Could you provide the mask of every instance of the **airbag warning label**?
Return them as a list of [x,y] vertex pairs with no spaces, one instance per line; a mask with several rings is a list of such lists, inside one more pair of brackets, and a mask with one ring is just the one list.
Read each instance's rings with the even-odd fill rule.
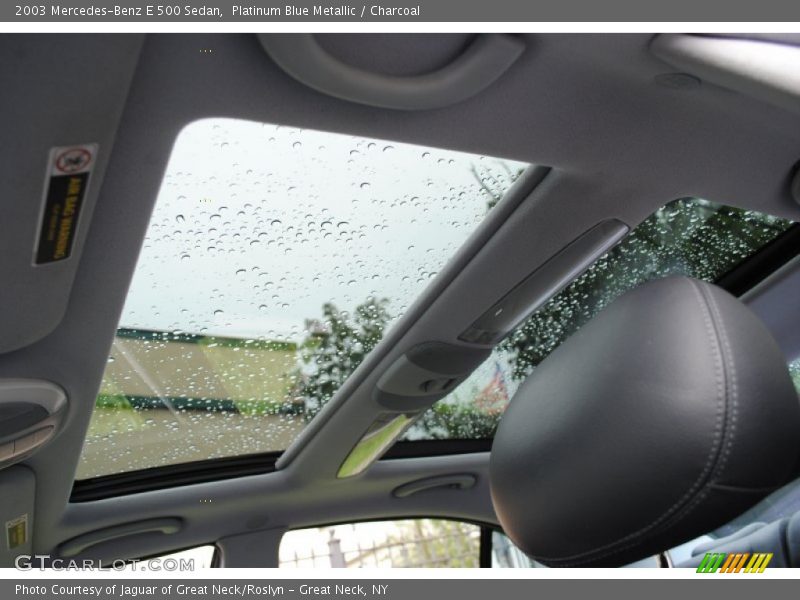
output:
[[17,518],[6,522],[7,544],[8,549],[13,549],[26,543],[27,539],[28,514],[25,514]]
[[50,152],[39,234],[35,250],[34,263],[39,265],[67,259],[71,254],[77,230],[81,208],[86,194],[92,169],[96,160],[97,144],[53,148]]

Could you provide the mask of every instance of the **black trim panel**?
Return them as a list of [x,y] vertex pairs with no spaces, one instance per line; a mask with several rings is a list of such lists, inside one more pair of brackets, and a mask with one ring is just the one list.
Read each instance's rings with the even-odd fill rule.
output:
[[[195,484],[274,472],[276,462],[282,452],[258,454],[205,460],[110,475],[75,481],[70,499],[73,503],[99,500],[124,495]],[[384,455],[383,459],[413,458],[420,457],[450,455],[490,451],[492,440],[434,440],[398,442]]]
[[427,457],[473,453],[490,451],[493,439],[444,439],[440,440],[400,441],[394,444],[384,455],[381,460],[389,459],[412,458]]
[[492,538],[493,528],[485,525],[481,527],[480,534],[479,561],[479,568],[492,568]]
[[794,223],[785,231],[754,254],[746,258],[732,269],[717,279],[715,283],[735,296],[741,296],[753,288],[800,253],[800,223]]
[[281,452],[258,454],[205,460],[110,475],[74,481],[70,502],[85,502],[162,489],[261,474],[275,471],[275,464]]

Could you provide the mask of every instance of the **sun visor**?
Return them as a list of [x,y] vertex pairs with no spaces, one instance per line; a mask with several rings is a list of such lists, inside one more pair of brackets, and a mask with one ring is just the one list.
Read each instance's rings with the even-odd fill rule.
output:
[[0,78],[5,88],[15,93],[0,95],[0,124],[5,142],[0,168],[0,178],[4,185],[0,226],[0,279],[5,284],[0,299],[0,352],[5,353],[28,345],[52,332],[64,315],[83,245],[87,238],[91,216],[141,44],[143,36],[95,36],[78,38],[65,36],[22,36],[0,40],[0,53],[15,59],[0,62]]

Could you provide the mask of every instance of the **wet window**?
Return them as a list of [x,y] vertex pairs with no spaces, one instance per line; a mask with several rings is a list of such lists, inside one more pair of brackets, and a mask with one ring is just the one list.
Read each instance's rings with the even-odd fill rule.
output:
[[279,550],[279,568],[290,568],[478,568],[480,561],[480,527],[470,523],[438,519],[404,519],[393,521],[377,521],[334,525],[288,531],[283,535]]
[[518,162],[369,139],[228,119],[207,119],[187,125],[175,143],[105,371],[77,473],[79,479],[207,459],[283,450],[288,446],[470,234],[527,165]]
[[[489,359],[452,393],[427,411],[405,436],[407,440],[432,439],[491,439],[507,403],[520,384],[554,349],[618,296],[644,282],[672,275],[684,275],[713,282],[772,241],[792,225],[790,221],[755,212],[721,205],[698,199],[681,199],[663,207],[640,224],[619,244],[524,322],[513,334],[496,347]],[[800,361],[791,368],[795,382],[800,390],[800,365]]]
[[796,389],[800,395],[800,358],[799,358],[793,362],[789,366],[789,371]]

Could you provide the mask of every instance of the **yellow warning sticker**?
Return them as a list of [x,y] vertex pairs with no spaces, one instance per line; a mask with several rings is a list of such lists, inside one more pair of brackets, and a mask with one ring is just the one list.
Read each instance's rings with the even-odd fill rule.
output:
[[12,520],[6,522],[7,542],[8,549],[13,549],[26,543],[28,536],[28,514],[23,514],[23,515]]
[[69,258],[76,235],[81,209],[87,190],[92,169],[96,160],[97,144],[86,144],[67,147],[52,148],[50,152],[40,225],[34,256],[34,264],[38,265],[55,262]]

